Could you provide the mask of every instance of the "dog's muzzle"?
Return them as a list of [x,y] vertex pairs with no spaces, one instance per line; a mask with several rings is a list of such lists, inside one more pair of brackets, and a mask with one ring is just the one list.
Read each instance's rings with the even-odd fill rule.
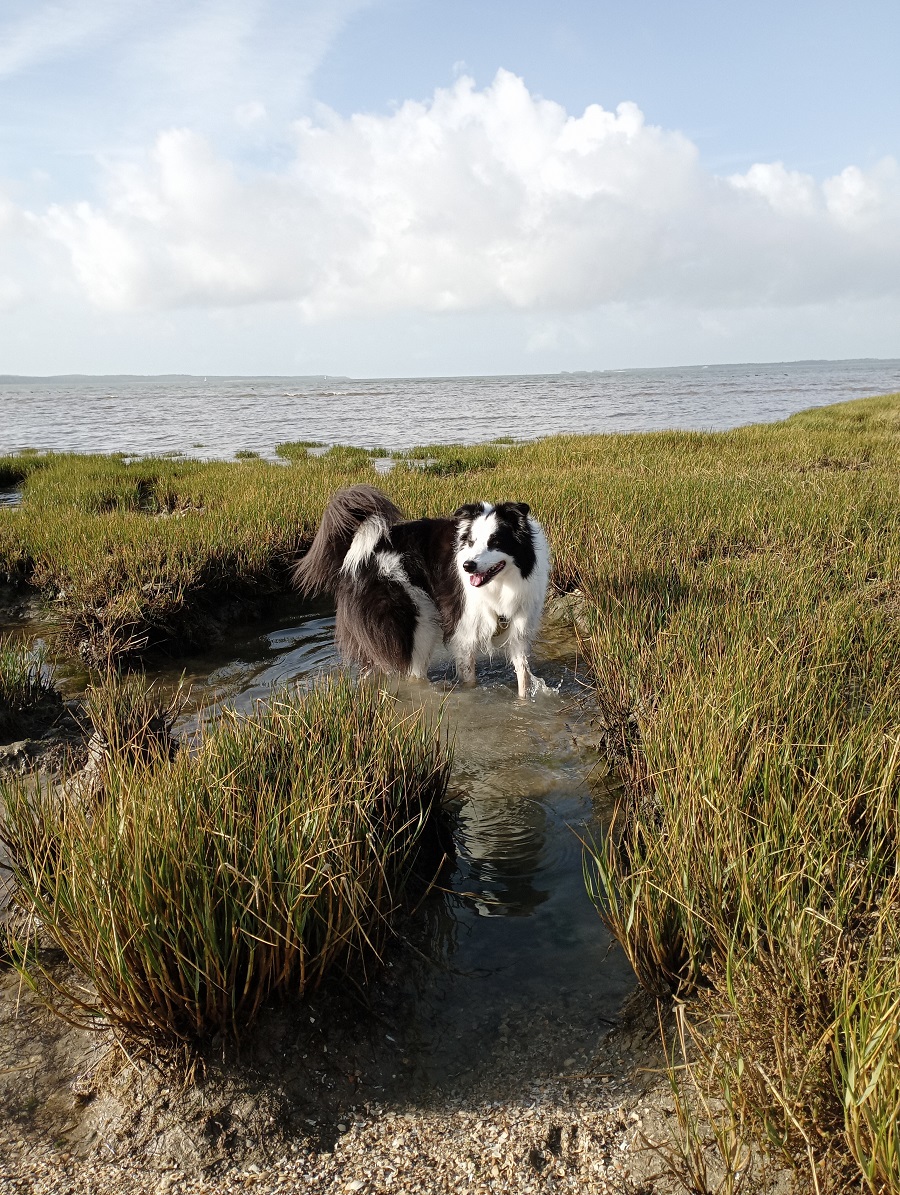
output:
[[469,580],[471,585],[475,587],[480,587],[486,584],[494,578],[505,566],[506,561],[502,560],[484,572],[479,572],[477,566],[477,562],[473,560],[467,560],[462,563],[462,567],[465,572],[469,574]]

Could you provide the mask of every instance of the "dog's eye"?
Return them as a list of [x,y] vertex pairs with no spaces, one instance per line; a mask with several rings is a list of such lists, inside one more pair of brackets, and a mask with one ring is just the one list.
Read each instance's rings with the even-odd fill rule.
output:
[[487,550],[493,550],[497,548],[497,536],[493,534],[488,537],[487,544]]

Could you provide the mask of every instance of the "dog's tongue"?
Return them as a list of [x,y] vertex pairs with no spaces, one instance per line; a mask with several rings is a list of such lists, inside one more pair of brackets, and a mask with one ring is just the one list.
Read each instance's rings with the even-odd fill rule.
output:
[[487,574],[481,573],[472,573],[470,576],[470,583],[472,586],[479,587],[484,583]]

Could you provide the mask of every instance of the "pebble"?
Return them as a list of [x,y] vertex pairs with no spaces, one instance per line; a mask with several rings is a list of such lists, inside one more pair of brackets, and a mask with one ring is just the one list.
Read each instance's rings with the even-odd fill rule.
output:
[[[182,1169],[161,1176],[137,1165],[103,1163],[95,1158],[74,1162],[74,1174],[63,1171],[56,1156],[32,1143],[10,1150],[13,1143],[0,1129],[0,1174],[17,1174],[9,1195],[151,1195],[231,1195],[250,1190],[259,1195],[291,1195],[303,1191],[332,1195],[399,1193],[410,1195],[553,1195],[633,1195],[637,1188],[627,1180],[624,1161],[604,1162],[618,1146],[626,1111],[603,1105],[592,1083],[571,1078],[545,1087],[544,1104],[538,1109],[494,1101],[469,1110],[424,1107],[402,1114],[369,1110],[338,1126],[344,1134],[339,1152],[313,1154],[286,1146],[283,1157],[263,1165],[253,1162],[211,1173]],[[564,1125],[561,1157],[547,1149],[548,1134]],[[579,1125],[574,1139],[567,1126]]]

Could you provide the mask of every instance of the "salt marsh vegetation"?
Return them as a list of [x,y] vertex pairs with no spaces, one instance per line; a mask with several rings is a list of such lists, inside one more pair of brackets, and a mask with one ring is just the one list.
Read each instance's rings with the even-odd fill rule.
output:
[[[556,437],[531,443],[420,451],[437,469],[397,466],[377,482],[412,516],[445,513],[466,501],[514,499],[530,503],[554,547],[553,584],[570,594],[604,752],[624,785],[612,830],[586,857],[588,888],[631,959],[640,983],[663,1002],[677,1002],[687,1058],[672,1067],[677,1090],[701,1092],[710,1123],[693,1129],[720,1144],[721,1190],[754,1189],[751,1167],[766,1159],[795,1171],[798,1190],[900,1192],[900,972],[900,903],[897,873],[900,785],[900,395],[809,410],[782,422],[725,432]],[[93,661],[144,657],[208,639],[231,603],[255,600],[286,586],[290,563],[309,541],[332,489],[374,476],[368,450],[346,450],[311,457],[304,447],[285,452],[290,467],[252,459],[230,464],[55,455],[22,475],[23,505],[0,513],[0,571],[53,599],[63,647]],[[177,802],[186,785],[222,786],[218,761],[244,759],[237,747],[223,745],[157,768],[158,804]],[[216,979],[177,1024],[185,1036],[244,1015],[268,981],[254,987],[245,1005],[206,1003],[240,964],[216,959],[201,969]],[[29,838],[25,797],[14,804],[20,858],[51,859],[40,838]],[[140,977],[126,1018],[146,1024],[143,1000],[150,981]],[[28,883],[45,919],[53,913],[41,880],[43,861]],[[714,1189],[696,1166],[694,1189]],[[128,787],[117,778],[108,810]],[[684,1157],[700,1156],[686,1139]],[[128,959],[128,974],[147,975]]]
[[0,635],[0,736],[6,736],[24,731],[28,725],[41,711],[57,710],[59,698],[52,681],[52,674],[46,663],[44,653],[22,638]]

